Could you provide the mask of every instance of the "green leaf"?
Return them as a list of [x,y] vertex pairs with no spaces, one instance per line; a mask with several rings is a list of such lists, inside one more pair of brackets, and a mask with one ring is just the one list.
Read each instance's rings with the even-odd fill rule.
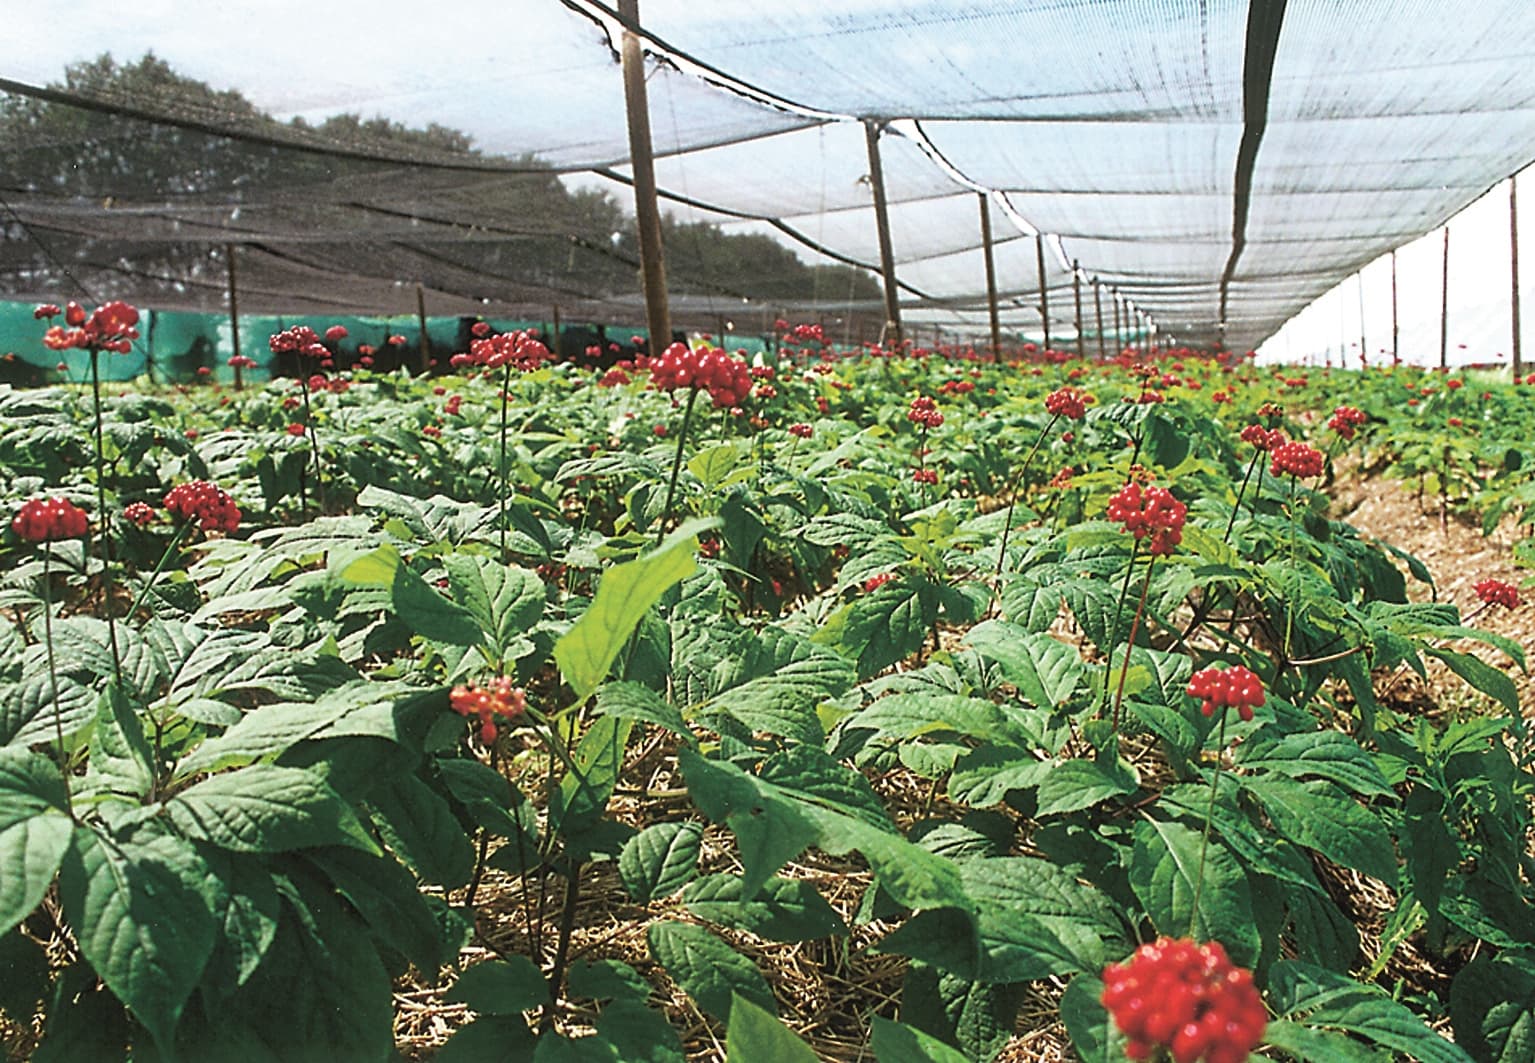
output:
[[405,565],[400,565],[394,572],[391,590],[391,602],[395,614],[417,634],[428,640],[460,646],[473,646],[484,642],[481,626],[470,612],[445,597]]
[[914,1027],[876,1015],[871,1018],[871,1046],[877,1063],[968,1063],[966,1056],[938,1039]]
[[688,744],[696,747],[697,740],[680,712],[653,690],[638,683],[628,682],[613,682],[603,686],[597,696],[596,715],[646,722],[662,727],[682,737]]
[[1264,1034],[1264,1042],[1287,1053],[1301,1063],[1391,1063],[1392,1055],[1388,1052],[1375,1050],[1346,1034],[1338,1031],[1316,1028],[1280,1019],[1268,1022]]
[[651,955],[706,1013],[729,1024],[733,999],[737,994],[776,1014],[776,1005],[769,985],[756,966],[720,939],[701,927],[672,921],[652,923],[646,933]]
[[1480,956],[1458,973],[1451,985],[1450,1012],[1457,1042],[1475,1059],[1484,1063],[1521,1063],[1535,1058],[1535,974],[1528,966]]
[[694,915],[731,928],[750,932],[765,939],[783,942],[809,941],[848,933],[848,927],[810,883],[776,876],[769,878],[752,898],[746,900],[741,876],[714,873],[690,883],[684,891],[683,903]]
[[1328,781],[1320,780],[1303,783],[1273,775],[1241,778],[1241,785],[1262,804],[1279,831],[1297,843],[1314,849],[1334,862],[1367,874],[1394,888],[1397,881],[1397,863],[1389,832],[1381,819]]
[[368,803],[373,809],[373,820],[386,844],[423,880],[452,888],[465,885],[471,877],[475,858],[474,847],[444,798],[412,774],[382,781],[369,792]]
[[468,967],[444,996],[444,1001],[465,1003],[474,1011],[482,1015],[516,1016],[547,1001],[549,993],[547,980],[526,956],[514,956],[507,960],[487,960]]
[[1053,761],[1041,759],[1027,749],[984,745],[959,758],[949,779],[948,793],[951,800],[979,808],[985,808],[1001,803],[1012,790],[1030,790],[1036,788],[1053,768]]
[[0,933],[0,1010],[14,1023],[24,1027],[29,1026],[49,990],[49,960],[43,949],[20,931]]
[[1288,959],[1275,964],[1270,973],[1269,988],[1272,1005],[1280,1017],[1315,1028],[1341,1030],[1426,1063],[1470,1063],[1471,1058],[1464,1049],[1435,1033],[1416,1015],[1375,986],[1362,984],[1344,975]]
[[189,878],[206,874],[206,867],[190,844],[167,834],[146,833],[121,841],[93,827],[78,826],[59,872],[59,892],[64,911],[86,960],[147,1030],[162,1052],[170,1053],[176,1024],[211,955],[214,946],[215,922],[203,897],[187,883]]
[[[701,712],[724,711],[752,730],[793,739],[803,743],[818,745],[824,740],[824,734],[815,710],[820,703],[840,695],[852,686],[855,678],[852,667],[835,653],[802,640],[794,644],[789,657],[768,674],[755,677],[728,689],[703,705]],[[782,648],[788,640],[780,638],[777,645]]]
[[1521,712],[1518,692],[1512,678],[1505,672],[1491,666],[1476,656],[1433,646],[1425,645],[1424,651],[1443,661],[1458,675],[1477,690],[1497,700],[1510,712],[1517,715]]
[[547,592],[542,579],[535,573],[516,566],[504,565],[492,558],[455,554],[444,559],[453,600],[472,617],[498,660],[532,628],[542,615]]
[[901,1020],[933,1035],[956,1044],[968,1059],[990,1061],[1013,1036],[1023,987],[975,982],[922,964],[913,964],[909,969],[902,991]]
[[1055,763],[1039,783],[1037,817],[1073,812],[1090,807],[1110,797],[1121,796],[1135,792],[1137,785],[1132,774],[1119,762],[1112,771],[1096,761],[1073,759]]
[[774,1014],[756,1005],[749,997],[734,992],[730,1006],[726,1045],[726,1063],[761,1063],[767,1059],[777,1063],[817,1063],[817,1056],[807,1044],[784,1025]]
[[6,869],[0,877],[0,934],[4,934],[32,912],[42,900],[68,848],[74,826],[65,810],[64,781],[53,764],[43,757],[19,748],[0,749],[0,865]]
[[[1186,937],[1192,924],[1196,940],[1220,940],[1238,964],[1251,964],[1259,954],[1260,942],[1254,919],[1250,887],[1240,866],[1218,838],[1211,836],[1204,858],[1202,891],[1199,886],[1202,834],[1178,823],[1143,820],[1135,824],[1129,871],[1130,884],[1158,932],[1171,937]],[[1199,897],[1197,921],[1193,920],[1196,893]]]
[[536,839],[536,814],[521,791],[515,791],[509,781],[500,772],[476,760],[438,758],[435,766],[449,794],[464,806],[477,826],[505,838],[514,838],[521,834],[530,844]]
[[615,1049],[617,1059],[623,1063],[686,1063],[681,1039],[662,1014],[639,1003],[618,999],[604,1008],[596,1023],[597,1036]]
[[578,962],[571,967],[567,979],[568,990],[572,996],[603,1000],[608,999],[644,1003],[652,993],[652,987],[632,966],[610,958],[587,962]]
[[554,656],[567,683],[573,688],[578,703],[585,700],[607,676],[610,668],[640,620],[668,589],[696,570],[697,533],[717,525],[717,521],[702,522],[692,521],[673,532],[660,546],[641,558],[617,565],[603,574],[595,598],[587,610],[555,645]]
[[696,822],[654,824],[644,829],[625,844],[619,859],[620,876],[631,898],[641,904],[668,897],[697,876],[699,852],[703,835],[703,828]]
[[445,938],[445,932],[411,872],[390,855],[371,855],[352,849],[331,847],[308,855],[312,863],[329,878],[337,893],[346,899],[368,925],[377,940],[398,951],[429,980],[434,980],[442,965],[456,949]]
[[521,1017],[487,1016],[475,1020],[458,1029],[434,1056],[437,1063],[504,1063],[512,1059],[531,1059],[536,1049],[537,1041],[525,1021]]
[[269,853],[325,845],[351,846],[370,853],[378,851],[348,805],[317,775],[306,770],[266,764],[256,764],[210,777],[171,798],[165,805],[167,815],[185,836],[236,852]]
[[381,683],[359,682],[323,694],[310,701],[280,702],[260,707],[250,712],[221,735],[204,740],[177,764],[176,774],[183,778],[257,760],[273,758],[305,739],[317,734],[349,713],[379,701]]
[[891,694],[878,699],[848,720],[844,727],[871,729],[892,739],[906,740],[937,732],[953,732],[983,740],[1014,744],[1021,737],[1017,728],[1008,721],[996,704],[988,700],[963,695],[922,693]]
[[1248,769],[1275,772],[1294,778],[1316,777],[1331,780],[1363,796],[1394,797],[1394,791],[1371,756],[1352,737],[1334,730],[1323,730],[1285,736],[1277,741],[1266,741],[1266,729],[1237,749],[1236,764]]
[[568,831],[590,826],[605,810],[621,771],[624,751],[632,728],[631,721],[614,717],[601,717],[593,721],[573,753],[574,767],[565,774],[550,803],[549,818],[556,829]]
[[1016,687],[1025,700],[1039,708],[1054,709],[1068,701],[1081,683],[1086,672],[1086,666],[1075,648],[1042,632],[1033,633],[1009,622],[992,620],[978,625],[967,633],[966,642],[988,659],[996,661],[1006,679]]
[[59,675],[57,689],[45,671],[27,677],[0,692],[0,743],[21,749],[34,744],[55,741],[60,727],[67,740],[91,725],[96,713],[98,696],[94,688],[69,675]]
[[701,451],[692,457],[687,464],[688,470],[701,481],[706,488],[713,489],[722,484],[739,463],[741,457],[741,453],[736,443],[722,443]]
[[1110,1018],[1100,1001],[1104,986],[1097,974],[1081,974],[1071,980],[1061,998],[1060,1012],[1078,1057],[1085,1063],[1118,1063],[1127,1058],[1125,1050],[1126,1039]]
[[938,616],[938,590],[932,583],[899,577],[854,600],[841,614],[842,622],[829,624],[817,634],[817,640],[838,645],[844,653],[855,659],[859,677],[869,677],[902,660],[919,650]]

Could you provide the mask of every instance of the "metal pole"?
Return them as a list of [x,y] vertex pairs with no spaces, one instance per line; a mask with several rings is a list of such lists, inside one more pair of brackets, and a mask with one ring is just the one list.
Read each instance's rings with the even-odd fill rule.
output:
[[891,347],[901,347],[902,337],[896,274],[891,240],[885,191],[878,142],[880,133],[878,124],[872,118],[864,121],[877,228],[883,280],[887,330]]
[[419,335],[419,371],[424,375],[430,370],[431,352],[430,341],[427,328],[427,320],[423,284],[417,283],[416,288]]
[[1440,371],[1447,371],[1448,278],[1449,258],[1450,230],[1447,223],[1444,230],[1442,278],[1442,292],[1440,334]]
[[1075,304],[1075,318],[1077,353],[1079,358],[1085,358],[1085,346],[1083,326],[1083,312],[1081,286],[1081,272],[1078,260],[1073,260],[1072,266],[1073,274],[1073,285]]
[[1103,312],[1101,302],[1101,287],[1098,279],[1094,278],[1092,282],[1095,310],[1098,354],[1101,361],[1106,359]]
[[1391,273],[1392,346],[1392,353],[1393,365],[1400,364],[1399,343],[1398,289],[1397,280],[1397,258],[1396,251],[1392,250],[1390,255]]
[[1048,296],[1045,265],[1043,234],[1036,233],[1036,252],[1037,268],[1040,298],[1040,307],[1044,336],[1044,346],[1047,351],[1052,347],[1051,337]]
[[236,277],[235,244],[226,244],[226,258],[230,323],[232,334],[234,380],[235,390],[243,390],[243,367],[240,356],[241,355]]
[[1000,363],[1002,355],[996,277],[988,199],[986,193],[978,192],[983,243],[985,271],[987,290],[990,332],[994,361]]
[[638,0],[617,0],[618,15],[625,25],[622,37],[622,64],[641,263],[642,290],[646,304],[651,355],[658,354],[671,344],[671,329],[665,272],[660,212],[658,205],[642,46],[640,38],[634,30],[639,26]]
[[1510,178],[1510,197],[1511,275],[1512,347],[1512,372],[1514,380],[1517,384],[1522,374],[1522,341],[1519,273],[1519,235],[1518,231],[1516,175]]

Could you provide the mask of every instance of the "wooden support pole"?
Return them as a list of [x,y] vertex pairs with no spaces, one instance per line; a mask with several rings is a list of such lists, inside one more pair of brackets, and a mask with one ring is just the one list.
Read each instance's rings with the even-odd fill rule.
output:
[[1516,384],[1522,377],[1522,340],[1519,272],[1519,238],[1517,208],[1517,175],[1510,178],[1510,189],[1509,204],[1510,208],[1511,268],[1511,354],[1512,374]]
[[1397,257],[1396,252],[1393,248],[1390,255],[1392,336],[1392,343],[1391,348],[1393,366],[1400,364],[1397,268]]
[[1052,346],[1050,326],[1049,308],[1044,248],[1044,239],[1042,233],[1036,233],[1036,254],[1038,281],[1040,298],[1040,308],[1044,337],[1044,346],[1047,352]]
[[639,25],[638,0],[618,0],[617,11],[624,24],[621,52],[631,164],[633,175],[641,266],[642,289],[646,305],[650,353],[655,356],[671,344],[671,327],[665,274],[663,242],[655,176],[642,44],[636,30]]
[[1095,310],[1098,355],[1101,361],[1106,359],[1106,354],[1104,332],[1104,322],[1101,298],[1101,285],[1096,277],[1092,282]]
[[416,287],[419,339],[418,359],[419,363],[419,372],[424,375],[429,372],[431,360],[431,350],[430,339],[428,334],[424,292],[423,284],[417,283]]
[[1072,266],[1075,307],[1076,342],[1078,358],[1085,358],[1085,344],[1083,324],[1083,311],[1081,285],[1081,272],[1078,260],[1073,260]]
[[888,346],[897,349],[901,346],[902,336],[897,283],[882,168],[878,144],[880,134],[878,122],[865,118],[864,123],[872,189],[875,211],[883,281]]
[[562,324],[560,308],[558,304],[553,304],[552,309],[552,329],[553,335],[549,338],[551,342],[547,345],[557,361],[563,361],[562,336]]
[[232,335],[234,383],[236,391],[243,390],[243,368],[240,343],[238,304],[236,277],[235,244],[229,242],[226,246],[227,283],[229,307],[229,317]]
[[1361,370],[1366,367],[1368,360],[1367,335],[1365,319],[1365,312],[1362,270],[1356,274],[1359,316],[1360,322],[1360,341],[1359,345]]
[[1001,363],[1001,340],[993,243],[988,196],[983,192],[978,192],[982,233],[991,343],[994,361]]
[[1115,356],[1123,352],[1126,345],[1122,326],[1121,307],[1121,297],[1116,288],[1112,288],[1111,295],[1113,306],[1113,319],[1115,342]]
[[1442,271],[1442,290],[1440,332],[1440,354],[1439,365],[1442,372],[1447,372],[1448,337],[1447,333],[1448,319],[1448,298],[1449,286],[1448,282],[1450,233],[1449,224],[1446,224],[1444,231]]

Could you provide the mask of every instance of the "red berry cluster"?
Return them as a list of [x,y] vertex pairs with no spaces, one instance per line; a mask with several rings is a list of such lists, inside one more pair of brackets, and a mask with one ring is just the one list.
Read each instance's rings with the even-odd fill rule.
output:
[[1082,392],[1078,389],[1069,386],[1060,388],[1048,395],[1045,400],[1046,411],[1055,416],[1065,417],[1070,420],[1080,420],[1085,416],[1086,404]]
[[526,695],[524,689],[512,687],[510,677],[503,676],[492,680],[484,687],[473,685],[453,687],[450,693],[450,705],[453,711],[463,716],[478,718],[480,725],[479,734],[482,742],[488,744],[494,741],[497,735],[496,717],[515,719],[526,711]]
[[1132,1060],[1148,1060],[1159,1047],[1167,1049],[1175,1063],[1242,1063],[1262,1039],[1268,1017],[1249,970],[1234,966],[1218,941],[1198,946],[1192,940],[1163,938],[1139,947],[1126,963],[1106,966],[1103,973],[1104,989],[1101,1001],[1128,1040],[1125,1053]]
[[326,329],[324,336],[325,340],[329,342],[335,343],[347,338],[349,333],[345,326],[338,324],[333,325]]
[[880,587],[894,579],[894,574],[889,572],[884,572],[871,577],[864,581],[862,588],[865,593],[872,593]]
[[142,501],[137,501],[129,504],[124,508],[123,517],[137,527],[144,528],[155,520],[156,512],[153,507]]
[[920,395],[913,399],[907,415],[909,421],[929,429],[935,429],[941,426],[944,420],[942,413],[937,409],[936,401],[930,397]]
[[269,336],[269,348],[273,354],[292,352],[323,360],[330,357],[330,353],[313,329],[305,325],[297,325]]
[[1269,429],[1257,424],[1245,426],[1240,435],[1241,439],[1263,452],[1271,452],[1287,443],[1287,438],[1281,429]]
[[1324,454],[1319,450],[1301,442],[1291,441],[1274,448],[1270,471],[1276,476],[1288,474],[1303,479],[1315,477],[1322,473],[1325,460]]
[[742,359],[735,358],[716,348],[692,349],[679,342],[672,345],[650,363],[651,378],[656,387],[669,392],[680,388],[700,388],[708,392],[715,408],[738,407],[752,391],[751,367]]
[[792,436],[806,439],[811,438],[813,432],[812,425],[801,422],[792,424],[788,428],[788,433]]
[[67,499],[62,497],[32,499],[23,504],[13,519],[11,528],[22,539],[31,542],[57,541],[85,536],[88,528],[88,519],[86,513]]
[[1480,600],[1490,604],[1499,604],[1511,609],[1519,606],[1519,593],[1517,588],[1509,583],[1490,578],[1481,581],[1474,585],[1474,589]]
[[1107,508],[1107,515],[1110,520],[1123,523],[1125,531],[1130,533],[1138,540],[1151,537],[1150,553],[1155,556],[1169,556],[1181,542],[1187,507],[1164,488],[1153,486],[1143,488],[1138,482],[1130,481],[1112,497]]
[[1202,699],[1201,712],[1206,717],[1212,716],[1217,708],[1235,707],[1242,721],[1250,721],[1253,717],[1253,709],[1264,705],[1265,695],[1260,678],[1244,666],[1237,665],[1224,670],[1208,668],[1192,674],[1186,691],[1190,697]]
[[[63,312],[67,327],[52,326],[44,333],[43,344],[51,350],[82,349],[129,353],[132,341],[138,338],[139,310],[123,301],[112,301],[99,306],[89,317],[79,303],[69,302]],[[34,310],[34,318],[51,317],[59,312],[54,304],[42,304]]]
[[198,480],[177,485],[167,493],[164,504],[167,510],[178,519],[197,522],[203,530],[232,532],[237,529],[241,518],[241,512],[228,493],[208,481]]
[[449,362],[453,367],[478,366],[497,370],[508,365],[521,373],[531,371],[552,358],[548,348],[530,332],[515,331],[477,337],[471,340],[469,352],[454,354]]
[[1356,407],[1346,406],[1340,406],[1335,409],[1331,418],[1328,423],[1329,427],[1345,440],[1352,440],[1358,426],[1366,422],[1368,418],[1364,412]]
[[921,484],[927,484],[936,485],[938,482],[938,475],[936,470],[928,468],[918,468],[913,471],[913,482]]

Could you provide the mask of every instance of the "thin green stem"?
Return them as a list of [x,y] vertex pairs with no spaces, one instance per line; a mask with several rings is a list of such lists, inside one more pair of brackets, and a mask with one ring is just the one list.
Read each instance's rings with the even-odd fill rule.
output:
[[998,584],[998,590],[1005,561],[1007,547],[1017,502],[1017,494],[1023,478],[1039,448],[1059,418],[1056,413],[1044,427],[1009,484],[1009,501],[994,577]]
[[[310,443],[311,459],[315,474],[317,498],[322,515],[325,507],[323,483],[323,473],[316,427],[312,416],[308,384],[301,364],[300,369],[300,379],[304,410],[306,433]],[[301,479],[301,509],[307,508],[307,501],[304,495],[303,483]]]
[[1140,539],[1132,541],[1132,551],[1122,584],[1111,627],[1109,643],[1106,649],[1107,665],[1100,714],[1102,709],[1108,707],[1110,682],[1112,678],[1112,661],[1114,647],[1118,637],[1119,625],[1139,551]]
[[[1296,477],[1293,472],[1290,477],[1288,510],[1290,521],[1289,552],[1289,570],[1292,576],[1296,573],[1297,521],[1295,511],[1295,499]],[[1285,631],[1283,647],[1283,656],[1287,661],[1290,655],[1294,612],[1299,593],[1288,595],[1285,608]]]
[[695,385],[690,390],[678,436],[666,499],[656,540],[657,546],[664,540],[666,529],[672,518],[672,510],[686,441],[699,388]]
[[53,705],[55,732],[60,770],[64,786],[65,805],[66,811],[73,816],[69,779],[70,774],[66,754],[61,712],[58,705],[58,693],[59,689],[53,644],[51,618],[52,611],[51,594],[51,547],[44,547],[43,594],[46,654],[50,681],[50,701]]
[[177,528],[172,540],[167,546],[148,580],[140,590],[133,603],[127,615],[130,619],[136,615],[153,586],[156,580],[163,571],[170,557],[180,544],[183,537],[192,522],[188,520],[181,523]]
[[511,364],[508,360],[503,369],[503,375],[500,398],[499,451],[498,461],[499,499],[499,555],[503,565],[507,560],[507,515],[508,493],[507,460],[508,412]]
[[1228,543],[1234,527],[1234,523],[1241,506],[1247,487],[1255,469],[1264,454],[1263,450],[1256,450],[1247,468],[1223,536],[1223,542]]
[[1221,711],[1217,744],[1217,754],[1215,774],[1212,783],[1211,795],[1207,806],[1190,920],[1189,935],[1193,939],[1196,933],[1201,896],[1215,802],[1217,797],[1225,747],[1225,730],[1229,710],[1223,707]]
[[1112,719],[1112,731],[1117,735],[1120,719],[1120,714],[1127,675],[1138,629],[1145,610],[1157,555],[1153,552],[1150,557],[1143,587],[1127,640],[1124,657],[1113,706]]
[[99,351],[92,346],[89,350],[92,385],[94,420],[95,467],[103,569],[103,612],[107,625],[115,678],[121,682],[121,663],[112,604],[112,580],[113,554],[106,498],[104,447],[99,366]]

